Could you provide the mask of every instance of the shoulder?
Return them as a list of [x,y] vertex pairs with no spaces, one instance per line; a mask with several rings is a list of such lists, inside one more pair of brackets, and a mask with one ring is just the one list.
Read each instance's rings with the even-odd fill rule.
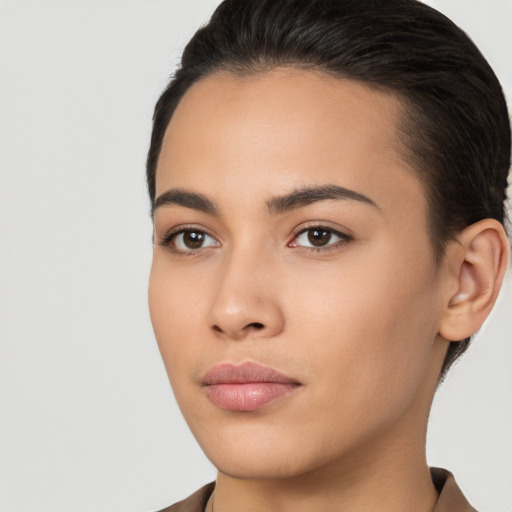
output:
[[215,482],[211,482],[203,487],[187,498],[168,507],[158,512],[204,512],[207,503],[215,487]]

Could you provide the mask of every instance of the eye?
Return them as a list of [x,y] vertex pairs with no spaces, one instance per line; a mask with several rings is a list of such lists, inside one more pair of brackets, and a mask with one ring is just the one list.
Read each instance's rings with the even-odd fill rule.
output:
[[352,237],[332,229],[318,226],[319,227],[311,227],[303,230],[295,237],[290,246],[295,247],[306,247],[319,249],[337,245],[340,243],[346,243],[352,240]]
[[171,233],[162,240],[162,245],[168,246],[178,253],[186,253],[209,247],[215,247],[219,246],[218,241],[204,231],[193,229],[186,229]]

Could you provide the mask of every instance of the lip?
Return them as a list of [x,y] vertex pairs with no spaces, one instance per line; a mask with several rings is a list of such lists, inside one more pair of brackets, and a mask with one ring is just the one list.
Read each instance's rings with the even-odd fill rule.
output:
[[297,380],[287,376],[269,367],[250,362],[246,362],[241,364],[227,363],[216,365],[206,373],[201,382],[208,398],[215,405],[223,409],[234,411],[251,411],[258,410],[276,400],[286,397],[295,391],[301,384]]

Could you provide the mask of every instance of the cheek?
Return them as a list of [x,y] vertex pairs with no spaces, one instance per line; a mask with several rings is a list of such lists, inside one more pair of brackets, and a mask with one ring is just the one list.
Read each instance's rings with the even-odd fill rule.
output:
[[[387,257],[383,252],[380,258],[366,261],[361,257],[355,265],[348,261],[338,270],[326,268],[325,273],[301,280],[300,289],[295,290],[295,310],[293,317],[301,320],[296,326],[296,338],[304,351],[309,351],[314,374],[320,376],[322,388],[340,394],[336,399],[345,405],[349,402],[356,408],[357,403],[375,405],[375,397],[382,397],[381,403],[389,407],[393,401],[398,408],[412,398],[422,378],[436,332],[432,303],[433,283],[428,260],[411,260],[405,254],[401,259],[394,253]],[[307,296],[307,302],[300,299]]]
[[151,269],[148,292],[148,299],[150,315],[155,335],[171,384],[179,381],[175,376],[185,372],[190,361],[194,361],[201,349],[196,341],[201,338],[198,334],[205,321],[200,301],[204,299],[206,293],[190,293],[199,285],[191,280],[191,276],[170,270],[168,265],[164,258],[155,258]]

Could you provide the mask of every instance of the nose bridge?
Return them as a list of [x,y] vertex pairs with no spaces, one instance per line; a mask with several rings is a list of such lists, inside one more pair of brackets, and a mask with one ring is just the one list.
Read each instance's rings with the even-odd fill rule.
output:
[[270,337],[279,333],[284,325],[284,318],[276,292],[276,287],[272,285],[276,278],[275,274],[277,270],[270,252],[246,245],[241,245],[229,251],[222,263],[216,282],[216,289],[213,297],[208,319],[209,326],[219,335],[235,339],[242,339],[249,335],[261,337]]

